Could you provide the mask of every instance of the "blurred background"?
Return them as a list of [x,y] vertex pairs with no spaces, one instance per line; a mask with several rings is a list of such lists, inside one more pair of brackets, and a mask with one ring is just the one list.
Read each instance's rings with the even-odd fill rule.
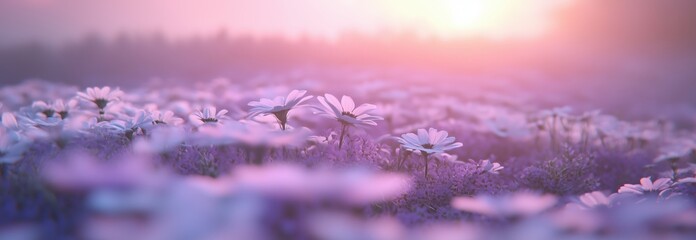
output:
[[[413,84],[426,84],[465,87],[478,84],[501,84],[537,95],[563,96],[556,104],[584,103],[610,111],[633,109],[686,109],[691,113],[696,105],[696,26],[696,0],[635,1],[631,0],[378,0],[119,0],[0,0],[0,86],[15,84],[28,79],[40,79],[82,86],[106,85],[132,87],[154,78],[177,84],[206,81],[220,76],[237,81],[271,75],[309,77],[330,81],[348,81],[352,78],[325,78],[326,72],[368,73],[373,77]],[[656,117],[647,110],[634,116]],[[419,76],[424,82],[412,83],[413,76]]]

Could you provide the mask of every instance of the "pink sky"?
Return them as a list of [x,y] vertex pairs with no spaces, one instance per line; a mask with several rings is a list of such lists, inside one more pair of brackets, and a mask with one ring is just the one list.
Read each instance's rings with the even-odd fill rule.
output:
[[[199,35],[209,35],[224,29],[233,34],[280,35],[292,37],[308,35],[332,38],[343,32],[354,31],[373,33],[385,30],[414,29],[420,32],[442,36],[477,35],[491,36],[514,35],[520,33],[539,32],[548,21],[545,15],[555,6],[567,0],[352,0],[0,0],[0,42],[19,42],[29,39],[39,39],[43,41],[54,42],[77,39],[87,33],[96,33],[111,36],[121,32],[138,33],[160,32],[171,37]],[[479,2],[487,2],[488,6],[481,6]]]

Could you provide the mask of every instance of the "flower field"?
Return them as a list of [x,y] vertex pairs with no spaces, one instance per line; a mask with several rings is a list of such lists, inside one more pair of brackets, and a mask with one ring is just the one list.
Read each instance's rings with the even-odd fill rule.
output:
[[491,80],[489,85],[457,85],[424,77],[419,80],[377,77],[367,74],[316,76],[297,73],[275,76],[261,75],[251,79],[213,79],[182,85],[153,80],[138,87],[94,86],[85,88],[42,81],[28,81],[0,88],[2,123],[0,130],[0,239],[353,239],[357,240],[448,239],[692,239],[696,234],[696,132],[673,118],[655,114],[652,119],[637,119],[588,107],[579,101],[555,101],[550,94],[535,94]]

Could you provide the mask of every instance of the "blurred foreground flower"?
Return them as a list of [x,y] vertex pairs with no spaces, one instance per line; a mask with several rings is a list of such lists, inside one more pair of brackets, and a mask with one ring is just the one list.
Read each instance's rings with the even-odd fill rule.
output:
[[338,170],[318,169],[307,169],[300,167],[288,165],[271,165],[262,167],[254,166],[242,166],[235,170],[231,175],[238,188],[258,191],[270,195],[290,199],[314,202],[320,200],[351,205],[361,205],[392,200],[406,193],[410,187],[410,180],[404,175],[393,173],[382,173],[361,169]]
[[[366,226],[343,216],[350,209],[364,207],[374,203],[390,201],[406,193],[410,185],[408,178],[399,174],[374,172],[362,169],[343,170],[313,169],[288,165],[269,165],[265,166],[241,166],[228,175],[215,179],[206,177],[166,175],[158,181],[151,181],[146,178],[134,182],[124,174],[124,179],[138,184],[115,188],[103,185],[88,192],[88,204],[91,214],[87,219],[88,223],[82,229],[89,239],[238,239],[276,239],[270,236],[300,237],[302,233],[330,239],[365,239],[368,235],[378,239],[395,239],[404,228],[395,220],[386,218],[382,221],[369,221],[375,225],[360,232],[354,232],[356,226]],[[101,172],[105,169],[92,169]],[[286,227],[279,228],[279,223]]]
[[268,149],[290,147],[300,147],[305,145],[311,133],[310,129],[304,128],[289,129],[284,131],[271,128],[261,124],[253,122],[234,122],[223,126],[219,128],[202,128],[197,132],[190,136],[191,142],[198,145],[236,145],[243,148],[246,152],[247,162],[257,164],[261,164]]
[[518,192],[512,194],[500,196],[495,196],[481,195],[474,197],[455,197],[451,203],[454,208],[461,210],[493,217],[512,219],[513,220],[538,214],[554,206],[557,202],[557,197],[552,195],[543,195],[527,192]]
[[571,203],[567,205],[576,207],[580,209],[588,209],[601,208],[605,208],[611,205],[611,201],[614,196],[608,196],[604,193],[600,191],[596,191],[592,192],[586,193],[578,197],[578,203]]
[[399,223],[398,220],[387,217],[383,217],[366,221],[346,214],[332,213],[322,213],[310,217],[309,222],[311,232],[317,239],[332,240],[363,240],[367,239],[374,240],[395,240],[406,239],[406,228]]
[[154,180],[153,170],[146,159],[142,159],[131,157],[126,157],[112,161],[105,161],[97,159],[89,154],[78,152],[73,152],[66,155],[59,159],[55,159],[46,164],[43,173],[44,179],[51,185],[60,190],[69,191],[84,191],[92,189],[131,186]]

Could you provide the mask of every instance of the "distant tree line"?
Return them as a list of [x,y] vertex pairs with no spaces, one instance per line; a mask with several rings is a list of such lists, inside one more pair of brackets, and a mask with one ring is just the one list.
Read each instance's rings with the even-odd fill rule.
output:
[[655,59],[657,67],[673,68],[686,77],[696,75],[690,66],[694,60],[696,43],[696,1],[684,0],[647,1],[621,0],[575,0],[573,6],[558,12],[553,26],[548,35],[539,39],[493,40],[478,38],[448,39],[424,38],[409,32],[392,32],[369,36],[355,33],[347,33],[334,43],[307,38],[291,41],[280,38],[257,38],[229,35],[222,31],[214,36],[175,41],[155,34],[148,36],[121,35],[113,39],[106,39],[96,35],[85,36],[82,40],[56,47],[51,47],[38,43],[28,43],[0,48],[0,85],[15,83],[28,78],[36,78],[85,85],[117,81],[125,86],[140,83],[145,79],[156,77],[168,79],[207,79],[220,76],[239,77],[266,71],[281,71],[303,66],[397,68],[433,70],[460,73],[498,72],[507,69],[534,69],[562,76],[615,69],[615,64],[623,64],[628,59]]

